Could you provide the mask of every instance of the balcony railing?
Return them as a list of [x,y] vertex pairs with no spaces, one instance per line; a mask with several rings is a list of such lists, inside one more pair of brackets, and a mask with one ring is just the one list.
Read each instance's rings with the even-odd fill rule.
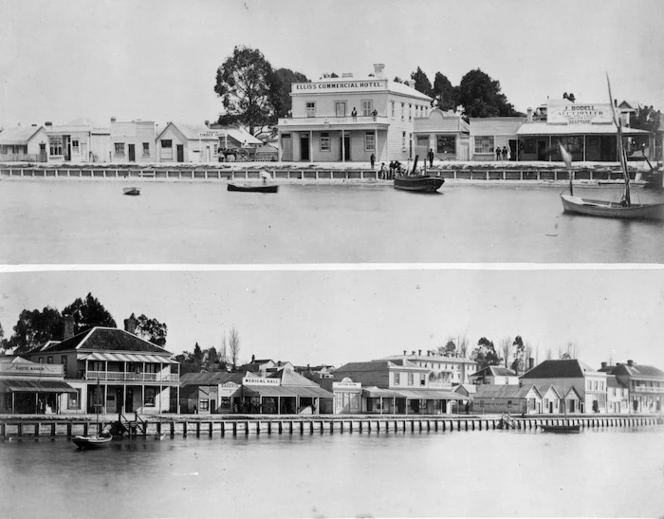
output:
[[313,117],[302,117],[280,118],[278,122],[279,126],[325,126],[336,127],[340,125],[359,125],[357,126],[375,123],[382,124],[389,124],[389,119],[385,116],[341,116],[326,116],[318,115]]
[[97,381],[95,380],[111,382],[117,381],[144,382],[179,382],[179,375],[172,373],[147,373],[125,372],[101,371],[87,371],[84,375],[85,380]]

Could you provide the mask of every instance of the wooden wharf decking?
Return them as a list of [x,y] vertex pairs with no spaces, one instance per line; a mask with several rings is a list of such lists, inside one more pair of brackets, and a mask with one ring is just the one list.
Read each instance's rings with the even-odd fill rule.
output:
[[[370,415],[344,416],[322,415],[314,417],[290,417],[275,415],[244,416],[240,417],[217,416],[180,416],[171,418],[163,415],[157,417],[144,417],[145,426],[137,431],[137,437],[159,434],[187,437],[231,437],[255,435],[331,434],[404,433],[475,431],[487,431],[499,429],[502,418],[498,415],[489,417],[475,416],[406,416],[400,415],[380,416]],[[50,437],[97,434],[97,422],[74,418],[56,418],[36,417],[21,419],[14,418],[0,419],[0,439],[19,437]],[[515,430],[532,430],[541,425],[578,425],[587,429],[601,428],[650,426],[664,423],[661,416],[641,415],[637,416],[571,417],[554,416],[530,418],[510,417]],[[101,427],[110,422],[101,422]]]

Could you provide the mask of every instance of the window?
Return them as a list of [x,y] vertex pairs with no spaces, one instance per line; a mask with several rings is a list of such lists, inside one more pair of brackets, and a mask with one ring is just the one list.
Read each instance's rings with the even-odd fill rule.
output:
[[202,411],[208,411],[209,409],[209,400],[207,399],[200,399],[199,403],[200,403],[199,409]]
[[588,390],[591,391],[592,389],[592,381],[589,380],[588,383]]
[[152,387],[146,387],[145,390],[145,400],[144,405],[147,407],[153,407],[155,406],[156,394],[156,388]]
[[412,104],[409,104],[409,119],[407,120],[412,121]]
[[402,132],[402,150],[405,151],[406,145],[406,131]]
[[62,356],[61,357],[61,365],[63,365],[63,371],[66,376],[67,372],[67,357],[68,356],[64,355]]
[[79,155],[80,153],[80,141],[77,139],[72,139],[71,144],[71,151],[73,155]]
[[330,151],[330,134],[327,132],[322,132],[320,135],[320,151]]
[[122,142],[117,142],[119,143],[115,143],[115,156],[124,156],[124,143]]
[[143,157],[149,157],[150,155],[150,146],[149,142],[144,142],[143,145],[143,154],[142,152]]
[[391,101],[391,118],[394,119],[395,117],[395,101]]
[[409,386],[413,386],[414,384],[414,374],[412,373],[408,373],[408,384]]
[[53,358],[52,356],[48,356],[47,359],[47,364],[53,364]]
[[507,403],[508,407],[512,405],[512,400],[508,400]]
[[594,390],[597,391],[598,389],[598,381],[594,381]]
[[39,360],[38,358],[39,364],[43,364],[44,362],[44,357],[40,357]]
[[362,115],[364,116],[368,116],[372,115],[373,107],[373,101],[371,100],[362,100],[361,103]]
[[169,159],[173,159],[173,149],[172,140],[161,140],[161,158],[164,159],[168,160]]
[[49,136],[49,154],[52,156],[62,156],[63,154],[62,149],[63,141],[61,136]]
[[423,372],[421,375],[420,373],[420,386],[425,386],[426,384],[426,376]]
[[494,136],[476,136],[474,140],[475,142],[475,154],[491,153],[495,152],[494,151]]
[[401,121],[404,121],[405,119],[405,103],[401,103]]
[[456,136],[436,135],[436,152],[439,154],[449,154],[456,155]]
[[375,151],[375,133],[373,132],[365,132],[365,151]]
[[69,393],[68,396],[67,405],[67,409],[74,410],[80,409],[79,408],[80,398],[80,394],[81,390],[77,388],[76,393]]
[[346,114],[346,102],[344,101],[339,101],[335,102],[335,116],[338,117],[344,117]]
[[315,117],[315,113],[316,111],[315,106],[315,102],[306,102],[306,111],[307,117]]
[[400,373],[394,373],[394,385],[400,385]]

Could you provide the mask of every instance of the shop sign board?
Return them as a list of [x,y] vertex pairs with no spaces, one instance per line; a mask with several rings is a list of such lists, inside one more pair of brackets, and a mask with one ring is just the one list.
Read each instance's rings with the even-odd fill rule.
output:
[[612,123],[612,113],[610,104],[579,104],[581,103],[556,105],[555,103],[550,103],[547,108],[547,122],[554,124],[608,124]]
[[245,377],[241,380],[243,385],[262,385],[279,386],[281,381],[278,379],[271,379],[255,377]]
[[387,89],[387,79],[380,79],[356,80],[350,79],[345,81],[324,81],[304,83],[292,83],[292,93],[296,94],[315,93],[340,92],[352,92],[373,91],[377,89]]
[[47,375],[52,376],[58,376],[62,377],[64,373],[64,366],[55,364],[50,365],[46,364],[28,363],[0,363],[0,372],[4,375],[22,375],[43,376]]

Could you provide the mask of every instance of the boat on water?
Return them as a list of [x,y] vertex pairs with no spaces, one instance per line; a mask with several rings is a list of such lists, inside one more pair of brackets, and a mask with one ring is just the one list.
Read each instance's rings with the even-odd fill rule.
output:
[[630,178],[627,166],[627,160],[623,144],[621,124],[616,115],[609,81],[607,76],[609,95],[613,121],[617,129],[617,151],[623,176],[623,190],[621,199],[617,201],[605,201],[574,196],[573,187],[572,157],[559,141],[560,152],[569,172],[569,194],[561,193],[561,198],[564,212],[569,213],[590,216],[618,219],[645,220],[659,220],[664,219],[664,202],[633,204],[631,200]]
[[128,188],[123,188],[123,194],[129,196],[136,196],[140,195],[140,188],[136,187],[126,187]]
[[565,434],[574,433],[578,433],[582,431],[579,425],[539,425],[540,429],[544,432],[561,433]]
[[416,192],[429,193],[436,193],[444,183],[444,178],[436,177],[424,174],[415,174],[418,160],[418,155],[415,159],[412,172],[410,174],[394,176],[394,189]]
[[98,449],[107,446],[112,440],[111,435],[100,434],[95,436],[77,436],[72,439],[73,443],[80,449],[89,450],[94,449]]
[[227,191],[231,192],[247,192],[270,193],[277,193],[279,186],[274,184],[266,185],[268,184],[253,185],[241,184],[237,184],[227,183]]

